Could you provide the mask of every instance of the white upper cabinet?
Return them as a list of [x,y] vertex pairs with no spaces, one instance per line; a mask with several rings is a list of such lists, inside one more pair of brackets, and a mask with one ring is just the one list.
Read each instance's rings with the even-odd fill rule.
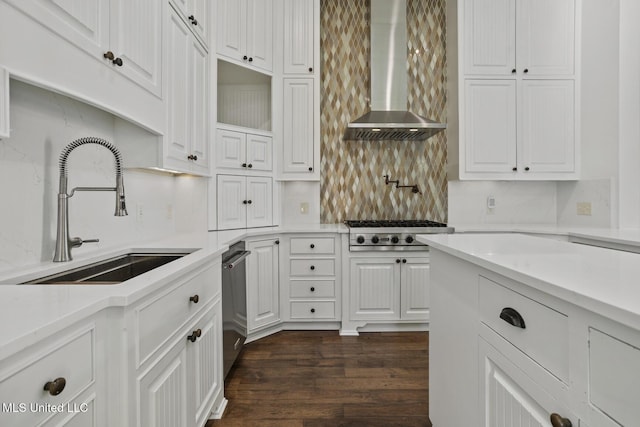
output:
[[230,175],[217,175],[217,214],[219,230],[269,226],[273,225],[273,204],[272,197],[273,193],[272,178],[268,177],[250,177]]
[[558,75],[569,76],[574,75],[575,39],[575,0],[464,0],[464,73],[471,75],[510,75],[545,76]]
[[314,62],[315,57],[314,52],[315,33],[314,24],[314,0],[284,0],[284,74],[312,74],[316,72],[316,66]]
[[199,39],[206,48],[209,42],[208,40],[210,28],[209,21],[209,14],[210,0],[171,0],[176,7],[177,10],[183,15],[184,19],[188,21],[192,31]]
[[256,67],[266,71],[272,71],[273,65],[273,7],[272,0],[219,0],[217,4],[217,53],[230,58],[233,62],[242,64],[251,67]]
[[459,31],[461,40],[458,69],[460,141],[460,179],[499,180],[574,180],[579,178],[580,153],[579,140],[580,117],[579,106],[579,73],[575,66],[579,61],[579,26],[576,21],[580,15],[580,0],[464,0],[458,4]]
[[9,80],[10,76],[8,71],[0,66],[0,140],[3,138],[8,138],[10,135],[10,105]]
[[253,171],[272,171],[272,138],[268,136],[247,133],[218,128],[216,132],[216,163],[217,167],[239,170],[246,172]]
[[283,173],[296,173],[311,174],[314,170],[314,161],[316,132],[314,116],[316,109],[314,97],[314,78],[284,78],[284,99],[283,160]]

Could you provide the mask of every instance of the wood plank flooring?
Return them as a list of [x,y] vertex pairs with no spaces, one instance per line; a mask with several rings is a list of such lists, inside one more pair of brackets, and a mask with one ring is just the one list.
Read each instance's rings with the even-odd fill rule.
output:
[[205,427],[357,427],[431,427],[428,415],[428,332],[376,333],[363,333],[358,337],[341,337],[337,331],[285,331],[246,345],[227,379],[225,386],[225,395],[229,402],[222,420],[210,420]]

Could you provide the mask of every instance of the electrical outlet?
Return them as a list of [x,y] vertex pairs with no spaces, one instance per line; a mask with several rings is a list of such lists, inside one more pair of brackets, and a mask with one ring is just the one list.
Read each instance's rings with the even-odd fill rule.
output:
[[488,215],[492,215],[495,213],[496,201],[495,197],[491,195],[487,196],[486,203],[487,210],[486,210]]
[[309,203],[307,202],[302,202],[300,205],[300,213],[303,214],[308,214],[309,208]]
[[591,216],[592,213],[592,209],[591,202],[578,202],[576,208],[577,206],[577,215]]
[[143,220],[144,214],[144,210],[143,205],[138,203],[137,205],[136,203],[136,222],[141,223]]

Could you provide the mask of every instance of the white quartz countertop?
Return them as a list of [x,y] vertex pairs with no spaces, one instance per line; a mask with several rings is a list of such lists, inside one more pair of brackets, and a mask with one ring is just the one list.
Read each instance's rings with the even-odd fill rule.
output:
[[[344,224],[330,225],[305,225],[290,227],[269,227],[256,229],[177,234],[165,238],[132,245],[110,248],[80,255],[74,254],[74,260],[64,263],[44,262],[13,270],[0,273],[0,361],[43,338],[107,307],[127,306],[141,299],[172,281],[177,277],[196,267],[213,261],[228,249],[229,245],[239,240],[292,233],[343,233],[348,231]],[[120,284],[106,285],[15,285],[133,251],[149,251],[190,252],[188,255]]]
[[[583,245],[516,233],[508,234],[484,233],[462,233],[447,235],[419,235],[417,239],[433,248],[455,256],[512,279],[638,330],[640,330],[640,254]],[[608,232],[602,231],[582,235],[592,239],[607,239],[640,245],[640,239],[636,240],[637,231],[612,230]]]

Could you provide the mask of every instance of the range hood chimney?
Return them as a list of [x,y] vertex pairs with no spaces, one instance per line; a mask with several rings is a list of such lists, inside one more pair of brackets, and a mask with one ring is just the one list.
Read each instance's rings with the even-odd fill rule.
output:
[[371,89],[371,111],[348,124],[344,137],[345,140],[425,140],[446,128],[446,124],[438,123],[407,111],[407,69],[406,64],[408,52],[406,17],[406,0],[371,0]]

